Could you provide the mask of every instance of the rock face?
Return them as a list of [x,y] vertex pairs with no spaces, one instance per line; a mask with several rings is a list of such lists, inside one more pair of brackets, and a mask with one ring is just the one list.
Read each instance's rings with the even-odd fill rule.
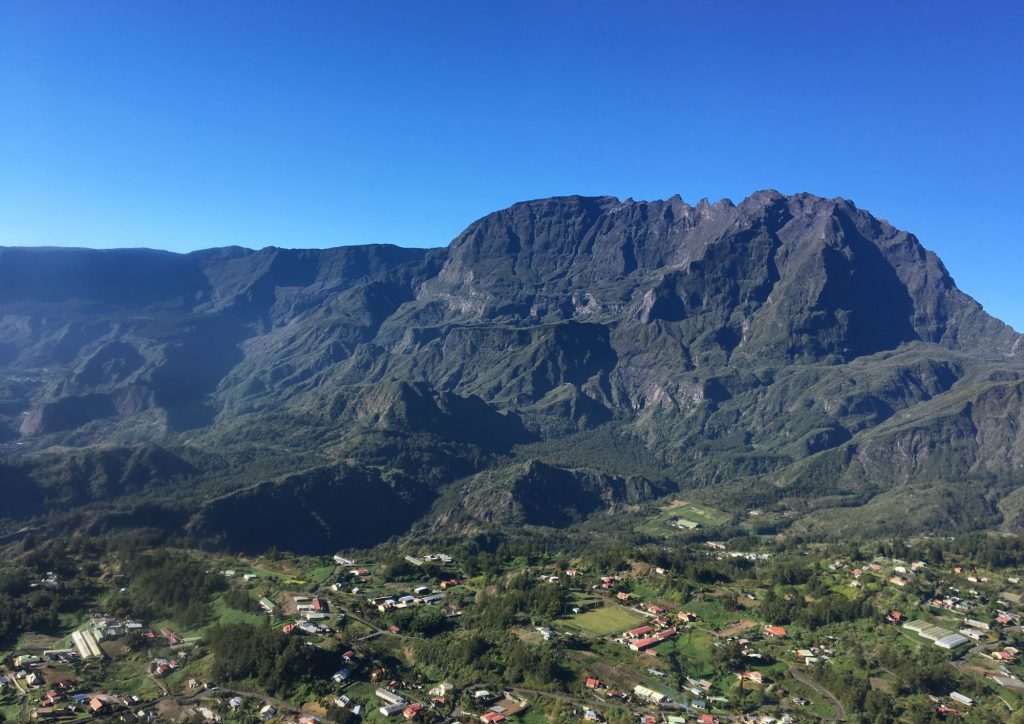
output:
[[[765,505],[811,517],[823,505],[862,506],[878,495],[939,479],[993,500],[1012,495],[1024,479],[1020,386],[1024,377],[1023,338],[958,290],[942,263],[913,237],[843,200],[763,191],[738,204],[567,197],[520,203],[471,223],[446,249],[426,250],[381,246],[304,250],[222,248],[184,255],[144,250],[0,249],[0,442],[17,479],[53,493],[55,462],[70,449],[120,448],[127,459],[158,447],[175,462],[165,476],[157,466],[134,500],[172,506],[187,494],[196,535],[254,546],[226,529],[234,504],[251,516],[261,500],[291,508],[319,492],[342,499],[361,488],[367,501],[391,501],[400,524],[377,527],[389,535],[413,525],[457,481],[468,517],[486,520],[478,489],[490,471],[504,470],[495,497],[510,524],[567,525],[599,511],[682,488],[716,489],[719,502]],[[340,521],[317,516],[324,546],[344,543]],[[39,506],[25,503],[9,520],[40,514]],[[543,491],[559,493],[555,508],[536,505]],[[516,446],[535,446],[524,463]],[[51,506],[73,499],[50,494]],[[1015,509],[998,521],[1021,520]]]

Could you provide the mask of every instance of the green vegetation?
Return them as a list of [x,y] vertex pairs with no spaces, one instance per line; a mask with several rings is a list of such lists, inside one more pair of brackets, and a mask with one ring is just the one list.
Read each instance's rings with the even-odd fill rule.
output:
[[301,640],[287,636],[277,630],[243,623],[222,625],[211,630],[208,635],[210,650],[214,658],[211,674],[218,680],[237,683],[252,682],[261,689],[276,695],[294,693],[299,687],[323,682],[332,672],[336,659],[318,648],[305,646]]
[[[720,511],[715,510],[710,507],[676,501],[661,509],[659,513],[644,521],[636,530],[655,536],[674,535],[689,529],[696,530],[700,528],[715,528],[730,522],[730,516]],[[673,524],[678,521],[687,521],[692,527],[685,525],[681,528]]]
[[147,619],[172,618],[189,627],[196,627],[210,616],[209,599],[214,592],[224,589],[225,585],[223,577],[206,569],[202,563],[186,554],[163,550],[136,551],[118,553],[118,562],[129,582],[127,589],[108,598],[107,606],[114,615],[121,616],[136,615]]
[[621,606],[610,604],[596,609],[585,611],[575,615],[570,619],[571,625],[599,637],[615,634],[640,626],[645,621],[644,617]]
[[[485,709],[471,695],[476,688],[511,692],[530,701],[524,721],[564,721],[574,709],[597,708],[609,721],[626,723],[634,710],[659,710],[629,694],[638,683],[679,701],[706,700],[720,716],[760,711],[803,719],[843,712],[849,721],[929,721],[941,706],[959,707],[948,695],[954,689],[976,700],[967,721],[997,721],[1007,705],[1024,710],[1022,690],[997,684],[991,676],[1024,677],[1024,663],[994,661],[990,653],[1024,649],[1024,636],[1011,624],[996,621],[1013,607],[1000,597],[1024,575],[1019,538],[972,536],[950,540],[922,538],[836,544],[743,536],[723,541],[721,547],[638,539],[622,546],[611,536],[589,537],[553,554],[550,538],[468,541],[451,550],[452,563],[417,566],[405,560],[437,549],[408,543],[352,553],[373,575],[360,579],[320,558],[270,552],[267,557],[246,560],[137,536],[99,538],[85,545],[58,540],[14,557],[0,578],[9,596],[32,595],[35,577],[52,573],[61,584],[48,589],[64,606],[56,623],[46,620],[9,643],[0,674],[13,672],[15,656],[69,644],[68,633],[85,627],[98,610],[143,621],[149,637],[132,631],[104,642],[106,657],[90,662],[55,662],[77,691],[111,691],[138,696],[142,707],[177,705],[187,717],[201,699],[228,721],[245,721],[267,702],[288,712],[304,705],[342,722],[354,715],[334,702],[340,693],[365,708],[379,706],[373,691],[388,683],[409,700],[429,704],[428,690],[443,681],[455,688],[421,717],[428,722],[448,716],[458,707],[476,714]],[[991,625],[976,644],[949,652],[885,619],[896,608],[905,619],[929,619],[955,631],[965,615],[939,607],[955,588],[972,616]],[[16,721],[39,703],[10,690],[0,702],[0,713]],[[631,650],[622,634],[646,623],[664,640],[642,643],[658,656]],[[305,620],[315,594],[332,612]],[[241,692],[243,707],[233,714],[228,705],[229,692]],[[255,603],[263,597],[275,606],[270,617]],[[441,592],[438,582],[458,578],[461,584]],[[583,684],[588,677],[603,682],[595,694]],[[902,587],[889,582],[898,571],[909,581]],[[786,627],[778,638],[767,635],[766,626]],[[438,597],[415,603],[425,589]],[[173,662],[172,670],[157,672],[159,662]],[[626,700],[608,696],[609,689],[625,692]],[[384,721],[372,710],[366,721]],[[240,573],[258,571],[251,581]]]

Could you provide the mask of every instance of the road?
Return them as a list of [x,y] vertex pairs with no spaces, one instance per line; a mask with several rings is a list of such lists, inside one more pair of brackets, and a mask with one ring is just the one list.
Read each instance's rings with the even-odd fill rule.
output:
[[788,670],[791,676],[798,681],[810,687],[820,696],[826,699],[833,708],[836,714],[833,718],[835,720],[846,720],[846,715],[845,710],[837,698],[830,692],[808,676],[795,665],[789,665]]

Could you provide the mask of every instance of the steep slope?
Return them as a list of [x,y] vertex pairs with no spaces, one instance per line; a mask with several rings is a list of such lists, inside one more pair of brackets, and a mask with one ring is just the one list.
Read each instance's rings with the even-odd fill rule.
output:
[[[981,524],[1012,524],[1023,479],[1018,450],[1024,341],[957,288],[945,267],[917,239],[843,200],[762,191],[738,204],[566,197],[520,203],[472,223],[447,249],[423,250],[381,246],[302,250],[224,248],[180,255],[144,250],[0,249],[0,447],[25,489],[51,489],[38,455],[69,456],[105,445],[140,451],[156,444],[190,468],[156,456],[150,479],[163,485],[100,485],[112,499],[143,489],[147,500],[176,505],[189,496],[196,535],[251,548],[226,527],[236,506],[249,517],[259,505],[308,506],[319,491],[354,501],[353,488],[367,487],[364,507],[393,501],[403,530],[449,494],[443,490],[456,481],[461,503],[443,512],[445,520],[487,520],[481,512],[496,502],[498,524],[566,525],[603,510],[684,488],[737,508],[758,504],[810,521],[828,507],[851,510],[904,488],[933,484],[980,491],[989,511],[973,517]],[[343,508],[317,522],[323,545],[338,543]],[[48,509],[20,498],[7,517],[11,525]],[[564,502],[539,508],[536,501],[549,492]]]

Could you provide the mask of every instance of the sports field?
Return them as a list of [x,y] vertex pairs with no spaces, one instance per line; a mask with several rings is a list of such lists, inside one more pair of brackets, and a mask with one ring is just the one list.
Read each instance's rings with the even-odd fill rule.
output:
[[611,605],[601,608],[584,612],[575,616],[571,620],[571,624],[583,630],[596,636],[603,636],[622,632],[641,625],[646,619],[641,615],[620,606]]
[[729,520],[729,515],[705,506],[701,506],[680,501],[675,501],[654,516],[643,522],[638,528],[647,533],[665,535],[677,529],[672,525],[674,521],[681,519],[695,523],[702,528],[708,528],[722,525]]

